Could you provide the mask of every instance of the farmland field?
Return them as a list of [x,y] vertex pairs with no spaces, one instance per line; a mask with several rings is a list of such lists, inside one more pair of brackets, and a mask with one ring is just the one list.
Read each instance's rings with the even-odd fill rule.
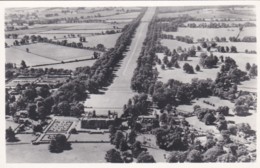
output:
[[[72,144],[72,150],[67,150],[63,152],[58,154],[56,153],[50,153],[48,149],[48,144],[43,144],[34,146],[34,145],[29,144],[11,145],[7,145],[6,149],[7,161],[9,163],[84,163],[89,162],[89,163],[93,162],[98,163],[105,162],[105,154],[108,150],[113,148],[114,146],[109,143],[86,143],[82,144],[78,143],[79,144],[75,143],[76,144]],[[25,135],[28,136],[32,136],[30,135]],[[19,155],[16,154],[19,153]]]
[[[87,50],[79,49],[51,44],[43,43],[36,43],[38,44],[34,44],[19,46],[8,48],[6,50],[6,62],[10,62],[18,64],[20,64],[22,60],[24,60],[28,66],[40,64],[55,63],[72,59],[80,59],[91,58],[93,55],[93,51]],[[27,47],[30,51],[29,53],[25,52]]]
[[[42,55],[51,59],[53,59],[59,61],[66,60],[74,58],[91,58],[93,55],[93,51],[86,50],[73,48],[69,47],[65,47],[63,46],[50,44],[44,43],[39,43],[35,44],[31,44],[28,46],[24,46],[14,47],[21,50],[26,51],[26,49],[27,47],[30,51],[30,53],[35,54]],[[50,52],[45,52],[48,51]]]
[[125,26],[122,24],[117,24],[119,25],[115,24],[99,23],[83,23],[78,25],[77,25],[66,28],[63,29],[68,30],[77,30],[84,29],[82,30],[102,29],[114,29],[114,25],[117,29],[118,26],[118,28],[122,28]]
[[[238,21],[232,20],[234,21],[213,21],[214,22],[212,23],[223,24],[221,23],[227,24],[231,26],[234,24],[244,24],[250,22],[248,23],[252,23],[256,24],[256,22],[254,21]],[[190,21],[186,22],[183,24],[187,26],[188,24],[195,23],[196,25],[205,24],[210,24],[212,21]]]
[[226,10],[219,10],[215,8],[210,8],[212,9],[200,9],[188,11],[183,12],[169,13],[161,13],[157,16],[160,17],[177,17],[183,15],[189,15],[196,18],[212,19],[228,18],[235,19],[250,19],[254,18],[254,16],[245,14],[235,14],[230,12]]
[[[180,27],[177,32],[162,32],[165,34],[170,34],[174,36],[189,36],[194,38],[194,41],[196,41],[199,39],[203,38],[211,40],[213,37],[213,40],[216,36],[221,37],[226,37],[227,41],[229,41],[229,37],[237,36],[239,32],[239,28],[216,28],[218,29],[210,28],[184,28]],[[241,33],[240,32],[239,38],[241,38],[241,39],[246,36],[256,36],[256,27],[245,27]]]
[[52,30],[48,31],[40,32],[40,34],[88,34],[101,33],[106,31],[108,29],[101,29],[85,30],[78,29],[76,30],[65,29],[62,29],[58,30]]
[[[116,42],[116,41],[121,34],[122,33],[118,33],[114,34],[108,35],[103,35],[87,36],[86,38],[86,42],[82,42],[84,47],[96,47],[98,43],[99,44],[103,44],[106,48],[110,48],[114,47],[114,46]],[[79,38],[67,38],[68,42],[79,42]]]
[[78,67],[91,66],[95,63],[96,60],[89,60],[85,61],[73,62],[63,64],[47,65],[41,66],[38,68],[50,68],[61,69],[65,69],[74,70]]
[[126,19],[131,18],[135,18],[141,13],[139,12],[130,12],[132,13],[127,13],[116,15],[106,17],[102,17],[102,19],[125,19],[128,18]]

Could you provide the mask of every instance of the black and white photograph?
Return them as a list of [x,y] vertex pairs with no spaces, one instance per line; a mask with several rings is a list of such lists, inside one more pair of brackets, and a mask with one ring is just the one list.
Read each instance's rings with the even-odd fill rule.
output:
[[4,6],[3,34],[3,60],[5,76],[5,91],[2,95],[5,106],[3,129],[6,163],[205,163],[255,163],[257,159],[257,89],[258,67],[257,56],[258,52],[257,39],[258,5],[251,3],[225,3],[220,1],[218,5],[205,2],[199,4],[163,3],[167,5],[155,5],[160,3],[147,2],[117,5],[116,2],[96,5],[85,3],[70,6],[57,2],[52,6],[32,5],[28,2],[22,5]]

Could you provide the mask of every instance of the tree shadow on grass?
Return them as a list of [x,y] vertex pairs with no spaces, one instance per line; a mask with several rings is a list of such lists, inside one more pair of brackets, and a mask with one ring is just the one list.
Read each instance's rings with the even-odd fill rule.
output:
[[242,117],[245,117],[250,116],[253,114],[251,113],[244,113],[236,116]]

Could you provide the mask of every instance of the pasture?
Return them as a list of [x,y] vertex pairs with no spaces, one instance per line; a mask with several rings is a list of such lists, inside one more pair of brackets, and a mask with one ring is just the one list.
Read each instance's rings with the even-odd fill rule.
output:
[[[179,36],[188,36],[193,37],[193,38],[195,42],[199,39],[204,38],[210,40],[213,38],[213,40],[216,36],[221,37],[226,37],[227,41],[229,41],[229,37],[233,37],[238,35],[239,31],[239,28],[198,28],[187,28],[179,27],[177,32],[162,32],[165,34],[170,34],[174,36],[174,37]],[[245,27],[241,32],[239,36],[240,40],[241,39],[246,36],[256,36],[256,27]]]
[[[66,47],[58,45],[51,44],[45,43],[37,43],[35,44],[25,45],[12,47],[7,49],[15,50],[19,50],[23,52],[25,52],[25,54],[30,54],[29,59],[33,59],[33,57],[42,57],[46,59],[52,60],[53,62],[57,62],[64,61],[76,58],[78,59],[91,58],[93,55],[93,51],[81,49],[74,48],[70,47]],[[7,62],[12,62],[11,59],[8,58],[13,57],[19,58],[20,57],[19,55],[17,56],[12,52],[8,53],[7,51],[6,59],[7,57]],[[29,65],[34,65],[36,64],[32,61],[30,61]],[[26,48],[30,49],[29,50],[29,53],[26,52]],[[22,60],[21,58],[19,62]],[[34,55],[36,56],[31,56]]]
[[[115,147],[109,143],[73,143],[72,146],[73,150],[66,150],[61,153],[57,154],[58,153],[50,153],[48,149],[48,144],[34,145],[30,144],[8,145],[6,147],[6,153],[7,163],[94,163],[92,162],[98,163],[102,163],[106,162],[105,157],[106,151],[110,150],[111,149]],[[31,135],[25,135],[28,136],[33,136]]]
[[[20,65],[21,61],[23,60],[25,61],[27,66],[28,66],[39,64],[44,64],[55,63],[59,62],[52,59],[46,58],[48,57],[43,57],[35,55],[31,53],[28,53],[23,50],[20,50],[12,47],[10,48],[6,48],[5,51],[5,58],[6,58],[5,62],[8,63],[14,63],[18,65]],[[46,52],[45,50],[44,52]]]
[[50,68],[61,69],[65,69],[74,70],[78,67],[90,66],[90,67],[94,64],[96,60],[88,60],[86,61],[72,62],[63,64],[47,65],[41,66],[38,68]]
[[[86,42],[82,42],[83,46],[86,47],[95,47],[99,44],[103,44],[106,48],[110,48],[114,47],[116,42],[118,38],[121,34],[122,33],[117,33],[115,34],[99,35],[91,36],[87,36],[86,38]],[[67,38],[68,42],[79,42],[79,38]]]

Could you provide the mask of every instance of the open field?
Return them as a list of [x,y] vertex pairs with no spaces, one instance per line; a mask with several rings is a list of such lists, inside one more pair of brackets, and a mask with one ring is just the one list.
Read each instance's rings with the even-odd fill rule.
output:
[[[103,31],[115,29],[115,30],[122,29],[127,23],[128,22],[122,23],[124,22],[116,24],[108,23],[70,23],[50,24],[37,24],[29,27],[29,29],[22,30],[6,31],[4,32],[7,34],[16,34],[20,35],[19,38],[20,38],[25,35],[39,34],[40,35],[50,34],[54,34],[56,33],[57,35],[62,34],[83,34],[100,33]],[[110,18],[113,20],[117,20],[117,18]],[[130,22],[131,20],[127,21]]]
[[[77,143],[79,144],[74,143],[71,150],[68,150],[61,153],[50,153],[48,149],[48,145],[47,144],[35,145],[30,144],[8,145],[6,146],[6,150],[7,162],[10,163],[102,163],[106,162],[105,157],[106,151],[110,150],[111,149],[115,147],[109,143]],[[28,135],[26,136],[30,136],[32,135]]]
[[[241,42],[218,42],[218,44],[217,42],[218,46],[226,46],[224,47],[228,46],[230,48],[231,46],[235,46],[236,47],[238,52],[245,52],[245,50],[252,51],[257,51],[257,43],[253,43]],[[250,53],[249,55],[251,55]]]
[[[78,59],[91,58],[93,55],[93,51],[87,50],[79,49],[57,45],[44,43],[38,43],[34,44],[19,46],[8,48],[6,50],[6,62],[11,62],[19,64],[23,59],[27,64],[28,65],[33,65],[49,63],[54,63],[62,61],[76,58]],[[26,53],[26,48],[28,48],[30,52],[31,53]],[[40,56],[41,60],[39,61],[38,59]],[[37,58],[34,60],[35,56]]]
[[113,29],[119,27],[117,28],[122,28],[125,26],[122,24],[115,24],[99,23],[83,23],[81,24],[76,25],[66,28],[63,29],[67,30],[78,30],[82,29],[84,30],[99,29]]
[[[82,42],[83,46],[86,47],[95,47],[99,44],[103,44],[106,48],[110,48],[114,47],[116,42],[118,38],[121,34],[122,33],[117,33],[115,34],[103,35],[87,36],[86,38],[86,42]],[[67,38],[68,42],[79,42],[79,38]]]
[[106,19],[106,22],[109,23],[113,23],[122,24],[126,24],[132,21],[134,19],[129,19],[125,18],[127,19]]
[[101,33],[106,31],[106,29],[102,29],[90,30],[83,30],[79,29],[75,30],[63,29],[59,29],[61,30],[52,30],[48,31],[40,32],[40,34],[90,34]]
[[158,16],[159,18],[166,17],[176,17],[184,15],[189,15],[193,17],[203,19],[201,18],[208,19],[213,19],[230,18],[231,20],[234,19],[255,19],[255,17],[254,15],[242,14],[244,13],[236,14],[229,12],[231,11],[225,10],[219,10],[215,8],[212,8],[208,9],[200,9],[188,11],[172,13],[159,13]]
[[248,81],[241,82],[241,85],[238,85],[238,90],[253,92],[257,92],[257,78],[253,78],[255,79],[252,79]]
[[25,61],[27,66],[29,66],[39,64],[46,64],[59,62],[52,59],[47,58],[35,55],[31,53],[28,53],[22,50],[20,50],[13,48],[6,48],[5,51],[5,55],[6,61],[4,62],[9,63],[14,63],[18,65],[20,65],[21,61],[23,60]]
[[213,23],[217,23],[221,24],[223,23],[228,25],[231,26],[234,24],[244,24],[250,22],[248,23],[252,23],[256,24],[256,21],[234,21],[236,20],[230,21],[212,21],[208,20],[210,21],[189,21],[184,23],[184,25],[186,25],[187,27],[188,24],[195,23],[197,26],[201,24],[210,24],[211,22]]
[[[230,48],[231,46],[235,46],[236,47],[238,52],[245,52],[245,50],[252,51],[256,51],[257,47],[256,48],[257,44],[256,43],[238,42],[231,42],[227,41],[229,42],[217,42],[217,45],[220,46],[224,46],[224,47],[228,46]],[[167,46],[172,52],[173,49],[177,49],[180,45],[183,49],[187,48],[186,49],[193,47],[192,46],[198,47],[196,46],[201,46],[200,43],[189,44],[184,42],[179,41],[175,40],[163,39],[162,38],[161,43],[163,46]],[[251,55],[250,53],[249,55]]]
[[98,141],[96,142],[105,141],[110,141],[109,134],[110,133],[100,134],[95,134],[83,133],[79,133],[77,134],[71,134],[68,140],[69,141]]
[[[170,34],[174,36],[188,36],[193,37],[193,38],[195,42],[199,39],[203,38],[211,40],[213,37],[213,40],[216,36],[221,37],[226,37],[227,41],[229,41],[229,37],[233,37],[238,35],[239,31],[239,28],[219,28],[215,29],[211,28],[186,28],[180,27],[177,32],[162,32],[165,34]],[[241,39],[246,36],[256,36],[256,27],[245,27],[240,34],[239,37]]]
[[215,55],[219,57],[219,56],[223,55],[224,57],[228,56],[232,58],[236,61],[236,63],[241,70],[246,71],[246,64],[247,62],[251,64],[257,64],[257,59],[258,61],[257,54],[253,54],[237,53],[224,53],[214,52],[213,55]]
[[136,31],[136,33],[133,38],[130,46],[128,52],[125,53],[125,57],[121,63],[119,68],[115,74],[116,76],[112,84],[101,94],[91,94],[89,99],[85,102],[85,106],[92,107],[94,111],[95,109],[97,114],[107,114],[107,110],[115,111],[119,112],[119,117],[122,112],[123,106],[128,100],[133,97],[136,93],[132,91],[130,87],[131,83],[131,79],[133,75],[134,70],[136,67],[136,61],[138,58],[140,51],[141,53],[142,44],[146,36],[146,33],[148,29],[148,25],[154,14],[156,8],[149,8],[142,19],[142,21],[149,21],[147,22],[141,22]]
[[88,60],[86,61],[73,62],[64,64],[48,65],[38,67],[40,68],[49,68],[62,69],[60,68],[65,69],[74,70],[78,67],[89,66],[91,67],[95,62],[97,60]]
[[176,51],[177,49],[180,45],[182,49],[186,49],[184,48],[188,49],[192,47],[193,46],[197,47],[199,45],[198,43],[194,44],[190,44],[183,42],[175,40],[163,39],[162,38],[161,43],[162,45],[168,47],[172,52],[175,48]]
[[60,29],[68,27],[64,25],[54,24],[52,25],[43,25],[35,27],[30,28],[28,29],[22,30],[6,31],[4,32],[7,34],[15,34],[22,35],[33,34],[42,32],[47,31]]
[[127,19],[132,18],[132,19],[137,17],[140,13],[141,12],[130,12],[132,13],[127,13],[116,15],[106,17],[102,17],[102,19],[113,19],[111,20],[116,19],[114,20],[119,19]]

